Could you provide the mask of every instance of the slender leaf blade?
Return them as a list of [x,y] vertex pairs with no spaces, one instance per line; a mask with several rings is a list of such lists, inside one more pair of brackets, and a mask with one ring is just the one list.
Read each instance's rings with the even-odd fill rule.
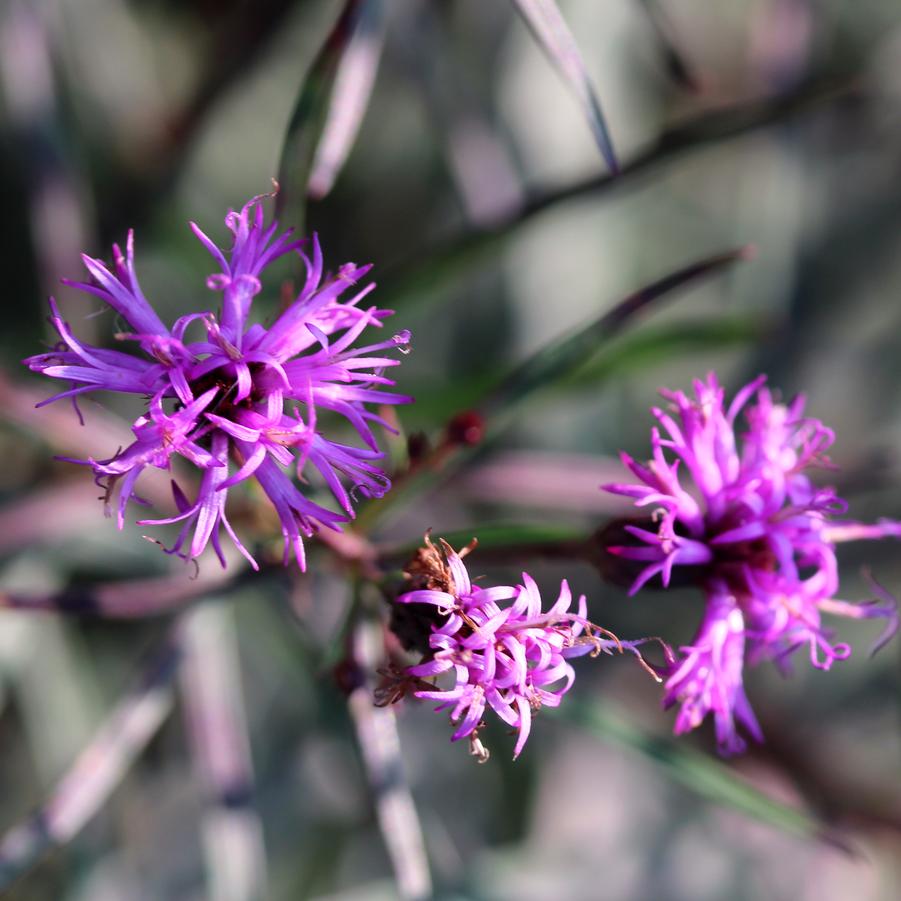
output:
[[558,383],[559,388],[593,389],[608,378],[641,368],[645,368],[680,355],[714,351],[745,345],[762,339],[771,331],[772,323],[757,316],[728,316],[715,319],[671,323],[655,328],[647,327],[634,334],[625,335],[607,350],[588,360],[565,381]]
[[320,200],[329,193],[350,152],[366,111],[380,61],[385,32],[384,0],[364,0],[354,31],[340,58],[325,121],[312,164],[307,190],[309,197]]
[[601,346],[616,337],[637,318],[672,292],[700,279],[716,274],[738,261],[748,259],[753,253],[753,247],[743,246],[699,260],[669,274],[627,296],[610,310],[580,329],[544,347],[514,370],[480,405],[479,410],[488,423],[508,418],[518,404],[531,395],[576,371],[585,361],[595,355]]
[[317,149],[328,120],[333,90],[343,56],[353,36],[363,5],[362,0],[346,0],[340,15],[315,59],[301,86],[287,129],[282,148],[278,180],[280,189],[277,199],[276,214],[283,224],[302,230],[305,213],[305,199]]
[[514,5],[546,55],[559,72],[579,102],[603,158],[612,174],[619,173],[619,166],[598,97],[589,77],[582,57],[574,37],[554,0],[513,0]]
[[[734,315],[715,318],[691,319],[658,326],[646,326],[634,334],[627,333],[601,348],[570,374],[548,387],[542,396],[550,397],[561,391],[595,391],[608,380],[639,369],[645,370],[685,355],[710,352],[739,347],[763,339],[775,329],[777,323],[754,316]],[[443,382],[425,383],[417,388],[415,406],[405,416],[405,424],[422,427],[426,424],[445,420],[457,410],[474,407],[499,380],[501,373],[493,370],[459,377],[450,386]]]

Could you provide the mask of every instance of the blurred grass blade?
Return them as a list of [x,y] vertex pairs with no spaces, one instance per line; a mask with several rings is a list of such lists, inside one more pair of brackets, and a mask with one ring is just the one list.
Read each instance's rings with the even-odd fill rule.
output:
[[558,70],[580,103],[600,151],[611,173],[618,174],[619,167],[598,98],[589,78],[576,42],[554,0],[513,0],[514,5],[549,59]]
[[245,706],[241,685],[241,670],[233,607],[208,603],[184,615],[184,658],[180,673],[180,682],[193,759],[198,774],[204,784],[206,803],[201,833],[208,873],[210,898],[232,901],[261,901],[268,897],[266,863],[262,824],[253,804],[254,778]]
[[176,630],[172,630],[164,645],[154,654],[134,685],[114,709],[93,738],[58,784],[52,795],[42,808],[24,822],[8,831],[0,841],[0,892],[7,887],[51,849],[69,842],[98,811],[121,781],[128,769],[163,723],[173,704],[172,681],[180,655],[180,642]]
[[276,202],[276,215],[283,225],[303,231],[307,190],[315,156],[328,118],[333,89],[344,53],[350,43],[364,4],[363,0],[346,0],[341,13],[301,85],[286,133],[282,149],[278,178],[280,189]]
[[602,344],[616,337],[642,313],[671,292],[695,281],[716,274],[738,261],[750,258],[754,248],[743,246],[706,258],[675,271],[628,296],[610,310],[583,328],[548,345],[516,368],[478,407],[490,429],[495,421],[509,419],[516,405],[537,391],[550,386],[558,380],[568,376],[598,351]]
[[595,701],[588,703],[573,699],[554,712],[564,719],[574,723],[601,739],[638,753],[660,765],[668,777],[713,803],[731,808],[790,834],[825,841],[849,853],[853,849],[822,821],[808,813],[771,798],[736,774],[725,764],[675,740],[647,734],[634,726],[608,705]]
[[385,13],[383,0],[364,0],[354,31],[340,59],[326,118],[314,158],[307,188],[309,197],[320,199],[328,194],[349,154],[366,111],[377,71],[384,41]]

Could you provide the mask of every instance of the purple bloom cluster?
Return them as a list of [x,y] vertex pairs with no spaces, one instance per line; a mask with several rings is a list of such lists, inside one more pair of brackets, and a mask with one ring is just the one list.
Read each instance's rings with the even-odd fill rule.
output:
[[[682,703],[675,725],[676,734],[695,728],[712,711],[720,752],[737,753],[746,747],[737,726],[759,742],[762,734],[741,683],[744,663],[770,659],[783,663],[791,653],[806,645],[812,665],[824,670],[851,653],[850,645],[834,642],[821,621],[823,612],[856,618],[885,617],[891,620],[885,641],[898,625],[893,599],[883,596],[884,603],[855,604],[835,598],[839,588],[835,544],[847,540],[901,535],[901,524],[887,520],[871,526],[836,518],[848,509],[832,488],[815,487],[806,471],[814,465],[831,466],[825,454],[835,437],[820,421],[804,416],[803,396],[786,405],[776,402],[761,377],[744,387],[728,406],[713,373],[704,381],[695,381],[693,398],[681,392],[660,392],[670,403],[668,410],[652,409],[662,429],[652,429],[652,459],[645,466],[624,453],[621,459],[639,483],[605,485],[608,491],[634,498],[636,506],[651,509],[656,528],[625,527],[638,543],[607,548],[610,552],[641,565],[631,593],[658,575],[667,587],[675,566],[692,568],[707,595],[706,614],[692,644],[684,648],[666,683],[665,707]],[[743,408],[747,428],[737,436],[736,421]]]
[[[303,542],[319,525],[334,528],[353,516],[352,494],[379,498],[391,485],[377,461],[382,457],[372,427],[387,424],[367,405],[406,403],[410,398],[383,389],[394,384],[383,371],[399,362],[384,352],[405,347],[411,338],[406,330],[366,347],[353,346],[368,327],[381,328],[390,311],[361,305],[374,286],[356,287],[371,267],[343,264],[335,275],[324,275],[321,247],[314,235],[310,257],[290,231],[279,233],[277,222],[265,223],[261,195],[226,217],[225,224],[234,237],[231,250],[223,252],[192,222],[193,231],[220,269],[207,279],[207,287],[221,297],[220,310],[188,313],[167,329],[143,294],[135,272],[133,235],[130,231],[124,253],[114,244],[112,268],[89,256],[82,257],[91,281],[69,284],[106,302],[133,330],[115,337],[136,343],[144,356],[85,345],[76,339],[51,298],[51,320],[62,341],[51,351],[24,361],[34,371],[72,384],[45,403],[103,389],[149,397],[148,410],[133,424],[134,442],[107,460],[73,460],[91,466],[109,501],[118,487],[117,520],[121,529],[129,500],[143,503],[136,493],[138,479],[147,466],[168,470],[176,454],[201,470],[200,487],[192,501],[173,480],[176,516],[140,522],[148,526],[182,522],[181,531],[169,552],[196,559],[210,542],[225,566],[219,535],[222,526],[253,567],[258,566],[236,535],[225,513],[227,489],[253,476],[274,507],[281,521],[286,563],[292,551],[302,569],[305,565]],[[288,254],[298,254],[306,266],[305,285],[268,328],[251,320],[252,301],[262,288],[261,277],[267,265]],[[302,494],[289,474],[292,469],[302,481],[309,462],[341,504],[342,514],[324,508]],[[316,414],[324,409],[347,419],[364,446],[341,445],[321,435]]]
[[[453,670],[455,684],[448,689],[419,688],[415,696],[441,702],[436,710],[451,710],[450,719],[458,726],[452,737],[453,742],[469,736],[476,754],[481,748],[477,733],[487,706],[518,732],[513,759],[519,756],[529,736],[533,712],[544,706],[558,707],[564,694],[571,688],[576,674],[567,660],[583,655],[627,649],[639,654],[632,643],[621,641],[588,622],[585,596],[578,598],[578,613],[571,613],[572,594],[566,581],[562,582],[558,599],[548,611],[543,613],[540,593],[532,577],[523,572],[523,585],[483,588],[473,585],[460,555],[442,542],[447,568],[443,589],[433,588],[411,591],[397,598],[398,603],[434,605],[446,620],[432,631],[429,641],[431,652],[422,664],[408,668],[409,675],[420,679],[440,676]],[[513,602],[507,607],[498,602]]]

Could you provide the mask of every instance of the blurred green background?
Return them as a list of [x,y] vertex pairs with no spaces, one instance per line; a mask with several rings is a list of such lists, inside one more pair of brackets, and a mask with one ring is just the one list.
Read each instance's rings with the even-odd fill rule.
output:
[[[398,413],[405,431],[436,435],[513,365],[662,275],[721,251],[752,243],[755,255],[669,299],[566,379],[531,399],[508,428],[442,485],[391,512],[373,538],[388,545],[410,544],[428,528],[476,534],[489,523],[537,524],[588,534],[621,509],[599,493],[621,447],[643,458],[658,386],[682,387],[714,367],[732,391],[762,370],[786,398],[804,390],[809,412],[837,430],[835,478],[856,518],[901,517],[898,444],[901,432],[901,15],[897,2],[571,0],[560,4],[600,96],[625,174],[611,183],[577,103],[507,2],[386,0],[382,62],[358,138],[331,194],[308,205],[305,228],[319,232],[328,265],[373,261],[379,306],[396,309],[395,325],[413,330],[413,352],[399,369],[399,386],[418,400]],[[186,226],[191,219],[224,245],[224,212],[270,189],[297,94],[342,5],[312,0],[6,0],[0,7],[0,186],[5,305],[0,344],[0,591],[37,597],[81,585],[186,574],[131,528],[120,534],[103,516],[87,473],[52,457],[115,450],[138,411],[119,398],[101,400],[120,420],[86,401],[83,431],[66,405],[31,413],[33,399],[51,394],[18,363],[53,340],[44,317],[50,292],[80,335],[111,344],[114,322],[58,279],[81,276],[79,251],[102,257],[133,226],[142,288],[166,321],[208,305],[209,260]],[[769,742],[729,766],[772,798],[806,811],[853,846],[854,854],[712,803],[671,777],[713,757],[708,729],[679,742],[701,756],[659,768],[669,746],[616,741],[618,723],[632,724],[652,742],[672,725],[658,709],[659,689],[627,660],[583,661],[569,701],[603,699],[614,721],[593,731],[550,713],[539,717],[525,754],[512,765],[510,737],[495,729],[490,764],[476,767],[428,705],[408,702],[397,710],[404,768],[421,818],[434,881],[442,897],[486,899],[891,899],[901,891],[901,804],[897,642],[868,661],[872,625],[840,624],[856,655],[827,675],[800,665],[790,681],[764,666],[746,679]],[[255,779],[253,814],[223,827],[191,757],[189,685],[102,809],[64,848],[52,851],[7,892],[15,899],[199,899],[392,898],[398,896],[343,694],[329,676],[351,588],[339,569],[314,551],[309,574],[272,572],[208,591],[206,636],[228,651],[222,667],[242,685]],[[0,617],[0,831],[27,818],[65,773],[168,628],[169,616],[127,621],[5,610]],[[662,634],[675,645],[690,639],[703,599],[690,590],[627,599],[585,563],[486,552],[472,557],[471,571],[509,581],[526,565],[549,597],[563,575],[590,598],[593,618],[623,636]],[[896,594],[901,584],[897,545],[884,542],[842,550],[844,597],[867,597],[864,564]],[[218,879],[249,847],[258,867],[264,845],[268,891]],[[277,279],[257,301],[265,312],[278,304]]]

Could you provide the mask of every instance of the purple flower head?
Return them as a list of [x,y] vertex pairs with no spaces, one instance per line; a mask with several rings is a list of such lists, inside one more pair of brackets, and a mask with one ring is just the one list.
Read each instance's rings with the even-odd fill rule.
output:
[[668,708],[680,701],[682,705],[676,719],[674,733],[681,734],[697,727],[709,713],[713,714],[718,745],[728,753],[741,753],[746,745],[736,730],[736,720],[758,741],[763,740],[759,726],[747,700],[742,683],[742,676],[745,644],[745,622],[736,600],[723,585],[714,585],[709,596],[705,616],[692,645],[681,648],[683,656],[673,667],[666,685],[663,707]]
[[[433,627],[428,643],[430,649],[423,662],[406,670],[419,684],[415,696],[440,702],[436,710],[450,710],[450,719],[456,726],[453,742],[469,736],[474,753],[483,760],[488,756],[477,736],[486,709],[490,709],[517,732],[514,759],[520,754],[529,736],[533,713],[545,706],[558,707],[564,694],[572,687],[575,675],[569,660],[586,654],[630,650],[641,659],[636,646],[643,642],[623,642],[588,621],[585,596],[578,597],[577,612],[571,612],[572,594],[564,579],[556,602],[544,613],[540,593],[533,579],[525,572],[521,585],[484,588],[473,585],[462,559],[469,547],[459,554],[443,541],[443,575],[430,581],[436,586],[412,591],[397,597],[398,604],[432,604],[443,621]],[[441,689],[419,680],[446,676],[452,676],[453,684]],[[426,537],[427,551],[438,557],[438,551]]]
[[[268,497],[280,518],[287,562],[292,551],[302,569],[305,564],[303,540],[321,526],[335,528],[354,515],[353,496],[381,497],[391,485],[378,463],[382,456],[372,426],[389,427],[370,406],[410,402],[411,398],[385,389],[395,383],[383,373],[400,362],[387,352],[406,349],[411,337],[406,330],[361,347],[357,342],[368,329],[381,329],[390,312],[362,303],[375,285],[358,286],[371,267],[346,264],[334,275],[325,274],[318,237],[313,236],[310,256],[290,231],[279,233],[277,222],[265,223],[261,195],[226,216],[225,223],[233,237],[231,249],[223,252],[193,222],[191,228],[219,267],[206,281],[219,309],[189,313],[167,328],[143,294],[135,274],[133,233],[129,233],[124,253],[114,244],[112,267],[84,255],[90,282],[66,282],[109,305],[133,330],[115,335],[122,342],[133,342],[143,355],[85,345],[76,339],[51,298],[51,320],[61,339],[53,350],[24,361],[33,371],[68,382],[71,386],[43,403],[105,389],[149,398],[148,411],[133,423],[134,442],[107,460],[70,461],[91,466],[109,501],[119,491],[115,507],[118,526],[122,528],[129,500],[141,503],[136,484],[146,466],[170,471],[174,455],[183,458],[200,472],[200,485],[192,502],[174,480],[175,517],[139,521],[150,526],[182,522],[182,531],[169,551],[193,560],[211,543],[223,566],[226,560],[219,542],[220,525],[255,569],[257,565],[236,535],[225,514],[227,489],[252,477]],[[262,275],[268,264],[291,253],[300,256],[306,268],[305,285],[268,328],[250,319],[253,300],[262,288]],[[339,514],[306,498],[291,477],[292,470],[302,483],[312,467],[342,507]],[[323,409],[344,418],[360,438],[362,446],[335,443],[320,432],[318,415]]]
[[[758,741],[761,733],[741,686],[743,664],[769,658],[784,664],[791,653],[806,645],[812,665],[824,670],[850,654],[849,645],[835,642],[820,620],[823,612],[856,618],[885,617],[892,633],[897,624],[896,604],[879,588],[882,603],[856,604],[836,599],[839,586],[835,544],[847,540],[901,535],[901,524],[885,520],[871,526],[836,518],[848,509],[832,488],[815,487],[808,473],[813,466],[832,467],[825,454],[835,437],[820,421],[805,417],[803,396],[786,405],[776,402],[761,377],[742,388],[728,407],[714,374],[695,382],[693,398],[681,392],[660,392],[670,402],[667,409],[652,409],[660,427],[651,430],[652,459],[644,465],[623,454],[623,463],[638,478],[636,483],[605,485],[607,491],[632,497],[636,506],[651,513],[649,527],[625,526],[637,543],[607,547],[608,551],[639,566],[630,594],[658,576],[665,588],[677,566],[693,573],[707,595],[707,613],[692,645],[685,648],[666,685],[665,706],[682,703],[675,730],[678,734],[696,726],[712,711],[719,745],[724,753],[740,751],[745,745],[735,730],[735,722]],[[740,430],[735,423],[744,409],[745,426]]]

